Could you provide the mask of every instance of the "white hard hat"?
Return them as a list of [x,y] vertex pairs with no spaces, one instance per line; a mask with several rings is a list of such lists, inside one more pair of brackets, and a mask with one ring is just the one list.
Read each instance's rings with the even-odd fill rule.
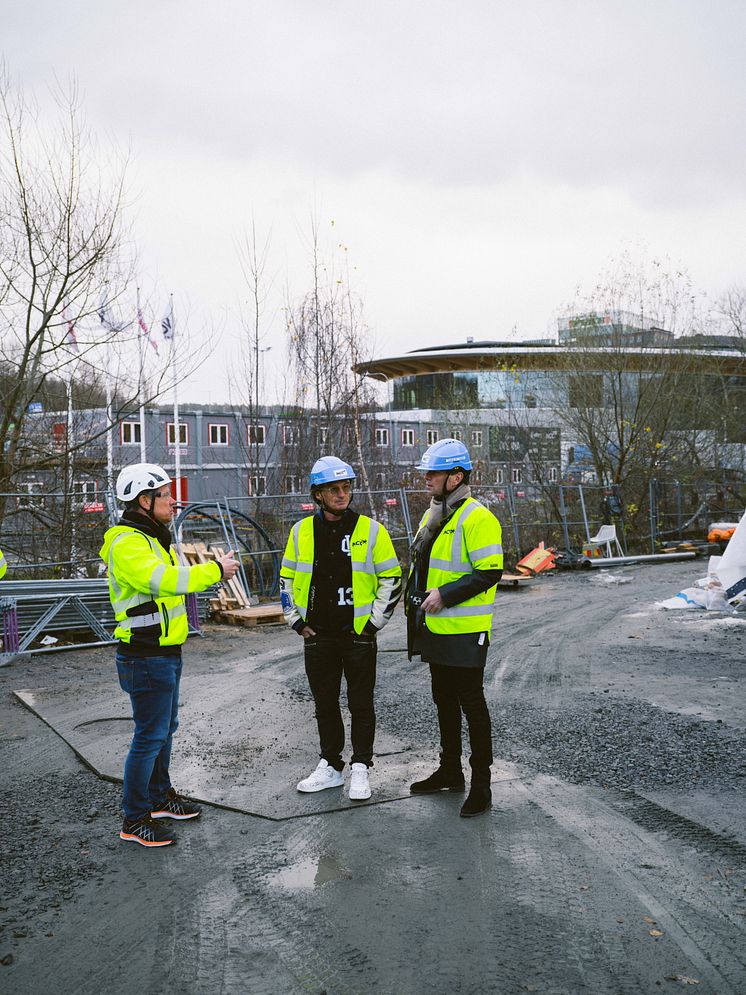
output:
[[148,463],[138,463],[124,468],[120,471],[116,484],[116,497],[123,502],[133,501],[140,493],[157,490],[164,485],[170,483],[171,479],[163,468],[157,465]]

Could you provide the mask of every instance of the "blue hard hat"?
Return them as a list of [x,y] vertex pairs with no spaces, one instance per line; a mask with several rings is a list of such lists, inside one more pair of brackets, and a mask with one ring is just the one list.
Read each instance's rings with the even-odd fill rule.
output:
[[438,441],[429,447],[422,456],[420,461],[414,468],[421,471],[436,471],[451,470],[457,467],[466,470],[472,470],[472,462],[468,451],[463,443],[455,439],[447,438]]
[[322,486],[326,484],[342,480],[356,480],[356,475],[352,467],[337,457],[331,456],[323,456],[312,466],[310,477],[310,484],[311,488]]

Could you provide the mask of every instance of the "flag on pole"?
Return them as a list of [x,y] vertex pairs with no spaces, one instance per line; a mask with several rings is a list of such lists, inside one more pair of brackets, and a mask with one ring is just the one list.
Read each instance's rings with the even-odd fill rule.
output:
[[162,332],[163,330],[163,336],[165,340],[172,340],[174,333],[174,326],[173,303],[171,300],[169,308],[161,322]]
[[158,355],[158,346],[156,341],[150,334],[149,328],[145,322],[141,309],[138,306],[137,311],[137,323],[141,333],[147,340]]
[[107,304],[104,296],[103,295],[97,309],[97,313],[101,326],[106,329],[110,329],[111,323],[107,317]]
[[79,353],[79,347],[76,335],[74,322],[66,316],[66,307],[63,306],[61,313],[63,319],[66,323],[67,328],[65,338],[65,343],[68,348],[75,353]]

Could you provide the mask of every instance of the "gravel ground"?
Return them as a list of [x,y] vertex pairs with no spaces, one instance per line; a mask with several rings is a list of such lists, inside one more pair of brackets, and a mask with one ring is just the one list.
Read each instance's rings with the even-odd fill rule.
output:
[[[377,959],[368,926],[356,939],[360,968],[347,964],[332,884],[313,894],[307,911],[277,898],[277,861],[293,861],[332,834],[333,866],[356,867],[351,839],[336,836],[351,817],[274,824],[228,812],[214,813],[212,834],[196,825],[181,852],[143,861],[140,847],[123,847],[117,837],[120,786],[94,778],[56,735],[12,697],[13,688],[92,686],[110,689],[114,680],[111,648],[50,654],[0,670],[0,881],[0,987],[14,993],[152,990],[167,981],[187,992],[485,992],[636,993],[665,982],[667,971],[703,980],[698,990],[720,994],[746,991],[733,924],[743,926],[746,877],[746,700],[743,667],[746,620],[653,610],[653,602],[674,594],[701,573],[701,565],[691,563],[618,571],[619,584],[577,574],[546,578],[529,589],[501,593],[485,680],[493,718],[495,757],[517,765],[524,787],[496,787],[495,836],[481,819],[479,862],[472,885],[490,915],[467,903],[460,914],[466,922],[475,911],[474,936],[495,916],[508,930],[531,910],[545,949],[574,951],[551,975],[538,944],[524,932],[512,939],[523,982],[486,983],[479,972],[511,971],[507,961],[474,961],[472,980],[454,981],[444,968],[429,981],[404,980],[408,953]],[[378,726],[437,757],[437,738],[426,667],[405,659],[403,621],[399,616],[379,640]],[[211,629],[206,640],[190,642],[188,671],[218,673],[226,660],[254,657],[295,697],[309,700],[295,636],[283,628],[257,630]],[[390,892],[417,887],[423,864],[403,844],[413,812],[429,817],[434,803],[419,800],[397,810],[384,804],[356,814],[359,839],[391,867]],[[668,911],[677,945],[666,964],[658,947],[638,949],[636,939],[610,937],[621,921],[614,890],[628,887],[631,896],[654,895],[641,911],[654,920]],[[459,819],[432,827],[419,822],[417,830],[437,865],[460,867]],[[448,885],[441,876],[419,896],[445,949],[451,934],[437,932],[442,901],[461,901],[450,890],[473,872],[465,865]],[[305,950],[309,923],[325,922],[333,971]],[[416,917],[402,891],[401,905],[386,910],[398,933],[385,941],[393,952]],[[608,925],[601,944],[581,944],[589,909]],[[594,873],[609,881],[606,893],[570,902],[567,889],[586,889]],[[581,878],[570,884],[563,861],[549,865],[549,851],[576,863]],[[519,907],[508,909],[502,883],[514,874]],[[719,890],[692,898],[692,882],[713,878]],[[529,884],[524,871],[541,860],[543,888]],[[578,850],[579,826],[594,826],[588,849]],[[357,906],[345,906],[350,936],[356,935]],[[684,916],[694,910],[704,934],[691,946],[695,928]],[[140,921],[153,902],[164,908],[151,925]],[[598,852],[612,864],[592,871],[588,853]],[[636,856],[644,821],[648,858]],[[628,982],[620,979],[630,963],[638,973]],[[665,811],[645,800],[667,798]],[[374,829],[383,818],[398,831]],[[175,906],[162,897],[181,895]]]

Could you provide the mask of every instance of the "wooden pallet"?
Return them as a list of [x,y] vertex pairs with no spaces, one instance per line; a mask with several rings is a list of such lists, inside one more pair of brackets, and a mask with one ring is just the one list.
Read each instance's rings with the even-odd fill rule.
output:
[[532,576],[524,574],[516,574],[504,572],[503,573],[499,582],[498,581],[498,586],[507,587],[512,587],[525,586],[531,583],[534,579]]
[[273,603],[251,607],[217,611],[214,616],[215,620],[229,624],[247,627],[254,627],[258,625],[277,624],[285,624],[283,611],[280,603]]
[[[244,588],[239,574],[228,580],[222,580],[219,584],[216,597],[209,600],[211,607],[214,611],[219,611],[250,608],[252,603],[250,598]],[[209,549],[203,541],[189,544],[185,543],[181,544],[181,552],[188,565],[213,561],[225,555],[225,550],[218,546],[213,546]]]

